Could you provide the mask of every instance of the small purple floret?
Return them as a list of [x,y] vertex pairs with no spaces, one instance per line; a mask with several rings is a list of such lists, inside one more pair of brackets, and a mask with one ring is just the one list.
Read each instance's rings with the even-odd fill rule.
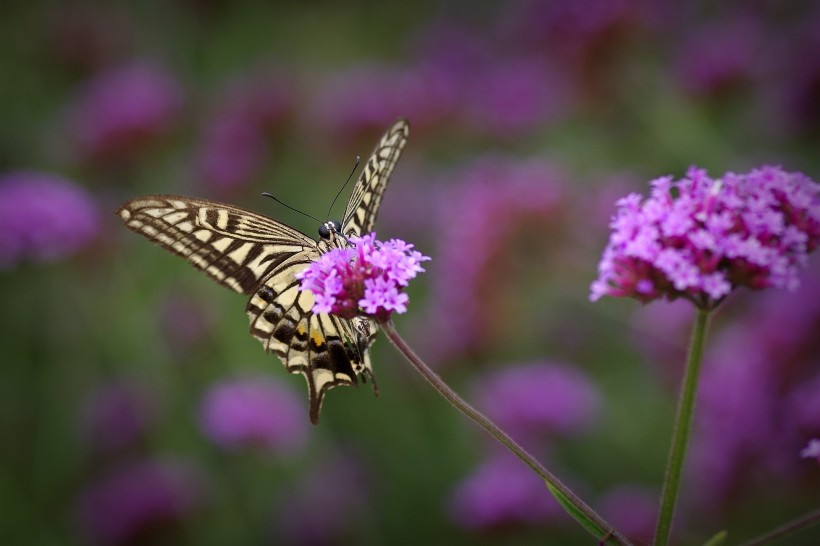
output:
[[50,262],[69,256],[91,243],[98,234],[100,225],[97,207],[92,196],[83,188],[59,176],[33,171],[16,171],[0,175],[0,270],[13,268],[23,261]]

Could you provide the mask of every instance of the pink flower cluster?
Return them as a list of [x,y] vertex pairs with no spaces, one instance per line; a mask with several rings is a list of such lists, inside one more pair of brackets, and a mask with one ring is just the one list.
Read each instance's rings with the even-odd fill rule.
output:
[[807,265],[807,254],[820,245],[820,186],[804,174],[784,172],[780,167],[765,166],[745,174],[726,173],[721,179],[711,179],[704,170],[692,167],[683,180],[675,181],[669,176],[651,181],[652,191],[647,200],[634,193],[618,200],[618,210],[610,225],[613,230],[599,266],[599,278],[592,283],[590,299],[594,301],[605,295],[634,297],[644,302],[665,297],[670,300],[686,298],[703,308],[713,307],[734,289],[743,286],[756,290],[771,287],[794,290],[799,286],[798,267]]
[[404,313],[409,298],[403,291],[411,279],[424,270],[420,264],[430,258],[413,249],[413,245],[397,239],[383,242],[375,240],[375,234],[371,233],[362,237],[350,237],[355,248],[335,249],[324,254],[296,276],[301,282],[301,290],[307,290],[313,293],[315,300],[313,311],[317,313],[332,313],[349,319],[362,314],[385,320],[393,312]]

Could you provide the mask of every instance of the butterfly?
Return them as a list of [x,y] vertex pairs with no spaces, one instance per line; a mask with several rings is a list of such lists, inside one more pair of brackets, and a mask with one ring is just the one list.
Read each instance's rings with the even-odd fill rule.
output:
[[314,301],[311,291],[300,291],[297,273],[331,249],[348,247],[348,237],[371,233],[390,176],[408,138],[409,128],[406,119],[398,119],[388,128],[365,164],[349,199],[341,222],[329,220],[320,226],[317,240],[276,220],[238,207],[196,198],[172,195],[152,195],[135,198],[123,204],[116,212],[127,227],[156,244],[186,259],[220,284],[250,297],[246,309],[250,322],[250,334],[261,342],[266,351],[276,354],[289,372],[303,374],[307,381],[310,419],[314,424],[318,423],[324,395],[329,389],[341,385],[357,385],[360,377],[365,384],[369,379],[377,396],[378,393],[369,353],[377,331],[376,323],[365,317],[346,319],[334,315],[311,312]]

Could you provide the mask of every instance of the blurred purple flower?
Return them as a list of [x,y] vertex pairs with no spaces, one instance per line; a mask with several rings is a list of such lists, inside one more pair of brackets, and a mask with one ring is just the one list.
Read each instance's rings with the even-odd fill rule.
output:
[[229,450],[260,448],[275,453],[289,453],[304,447],[308,437],[307,422],[304,418],[302,403],[299,397],[278,382],[267,376],[260,376],[223,381],[212,386],[203,397],[200,408],[200,427],[205,436],[218,445]]
[[[785,122],[785,128],[799,135],[816,136],[820,133],[820,102],[817,98],[820,94],[820,58],[812,53],[820,48],[820,7],[815,3],[810,3],[811,7],[807,13],[801,13],[802,21],[794,28],[777,34],[776,39],[771,47],[777,51],[768,82],[775,87],[774,98],[777,102],[778,112]],[[794,36],[790,39],[783,39],[786,32]]]
[[449,503],[449,513],[457,525],[463,528],[476,531],[487,530],[514,525],[552,525],[566,521],[565,513],[551,495],[541,480],[519,460],[505,453],[501,453],[486,461],[469,476],[454,488]]
[[367,517],[369,507],[370,487],[369,475],[361,465],[358,457],[338,455],[326,458],[307,470],[304,476],[283,500],[281,510],[276,518],[276,542],[291,545],[316,545],[349,543],[346,539],[358,525],[360,518]]
[[[431,358],[439,361],[457,356],[467,350],[476,350],[491,340],[493,314],[485,311],[496,306],[495,299],[504,293],[499,290],[498,265],[512,246],[510,240],[523,226],[533,224],[542,231],[555,220],[563,200],[561,184],[562,176],[553,166],[540,160],[516,161],[494,157],[476,160],[459,171],[441,176],[449,181],[456,180],[450,191],[441,194],[436,230],[438,244],[436,261],[431,264],[433,314],[426,322],[425,331],[435,332],[436,346],[430,346]],[[455,218],[453,204],[457,204],[457,214]]]
[[97,236],[99,229],[99,214],[92,197],[83,189],[60,177],[32,171],[17,171],[0,175],[0,269],[10,268],[27,259],[45,262],[57,260],[78,251],[89,243]]
[[435,126],[452,117],[461,99],[462,83],[458,74],[438,63],[416,62],[403,66],[373,65],[358,65],[330,76],[314,99],[316,104],[312,109],[318,113],[315,123],[341,143],[358,142],[363,135],[382,130],[389,122],[400,116],[411,118],[415,128],[422,131],[431,126]]
[[741,325],[736,325],[722,333],[713,343],[705,361],[698,401],[697,428],[694,434],[689,457],[689,475],[696,477],[691,487],[694,506],[715,508],[725,501],[742,480],[744,468],[758,459],[777,435],[775,418],[777,385],[772,376],[771,364],[766,355],[757,344],[752,332]]
[[83,73],[102,68],[131,50],[133,39],[133,24],[122,10],[113,9],[108,6],[85,6],[76,4],[71,6],[57,5],[49,8],[45,16],[47,26],[45,34],[47,53],[64,67]]
[[178,82],[166,69],[151,61],[141,60],[102,72],[95,77],[82,88],[74,101],[68,105],[66,112],[67,134],[73,139],[81,160],[115,162],[132,159],[157,138],[166,135],[176,122],[183,104],[183,92]]
[[[804,437],[808,435],[820,435],[820,371],[811,376],[803,378],[784,398],[784,419],[788,419],[791,428],[795,429],[797,437]],[[804,347],[810,351],[797,359],[798,362],[806,362],[812,365],[820,365],[820,356],[811,357],[810,354],[820,355],[820,341]],[[806,333],[805,339],[811,339],[812,334]],[[783,354],[787,358],[793,358],[794,355]],[[816,314],[820,319],[820,310],[816,310]],[[820,297],[820,292],[815,292],[815,297]],[[777,353],[777,349],[773,349],[772,353]]]
[[486,30],[470,27],[464,23],[464,17],[457,20],[445,16],[423,25],[409,41],[408,47],[413,57],[423,65],[433,65],[445,70],[458,73],[460,80],[464,81],[464,77],[474,74],[477,67],[483,67],[487,59],[493,58],[493,54],[498,49],[488,40]]
[[167,540],[203,503],[204,483],[199,470],[185,462],[170,460],[150,460],[125,464],[92,483],[83,491],[78,501],[78,514],[80,522],[91,542],[106,545],[149,544],[162,539]]
[[159,319],[162,334],[171,350],[181,359],[188,355],[190,351],[207,344],[209,337],[213,334],[216,321],[215,310],[209,301],[194,296],[183,287],[174,285],[167,292],[161,300],[159,312]]
[[402,110],[394,101],[392,83],[398,79],[399,69],[393,67],[374,65],[357,65],[329,76],[323,85],[319,86],[320,91],[313,99],[316,104],[311,110],[318,112],[316,123],[322,128],[322,132],[331,134],[341,141],[357,140],[362,134],[372,131],[381,130],[392,120],[400,116],[407,116],[411,113]]
[[683,87],[692,93],[699,95],[716,95],[749,81],[756,76],[755,72],[758,65],[763,44],[762,27],[759,21],[748,17],[742,17],[710,24],[687,34],[674,68]]
[[195,174],[207,188],[220,194],[225,194],[245,186],[263,171],[268,154],[269,139],[285,124],[293,109],[293,94],[284,75],[274,70],[266,69],[248,74],[234,82],[219,100],[203,129],[195,160]]
[[616,528],[637,544],[650,544],[654,533],[657,510],[658,493],[639,486],[627,485],[622,485],[611,490],[602,497],[598,503],[601,515]]
[[660,301],[653,305],[643,306],[636,310],[631,321],[631,328],[638,347],[645,353],[647,361],[652,371],[660,375],[669,386],[677,385],[683,370],[687,349],[687,342],[689,338],[695,311],[692,305],[682,299],[672,302]]
[[518,439],[528,435],[550,433],[574,433],[589,427],[595,421],[600,405],[599,394],[587,376],[578,369],[564,364],[542,363],[508,365],[481,378],[475,390],[476,405],[480,408],[503,429]]
[[629,296],[646,302],[661,298],[672,300],[683,297],[703,308],[712,308],[737,287],[744,286],[754,290],[772,287],[794,290],[799,286],[798,267],[806,265],[807,255],[820,244],[820,186],[802,173],[788,173],[777,167],[766,166],[742,175],[728,173],[718,180],[709,179],[705,171],[692,167],[684,179],[675,182],[670,176],[654,179],[652,194],[644,202],[639,194],[634,193],[618,201],[618,212],[611,224],[613,231],[599,266],[599,278],[592,284],[590,299],[594,301],[605,295],[620,297]]
[[800,452],[800,458],[811,458],[816,459],[819,464],[820,462],[820,438],[812,438],[808,443]]
[[805,443],[805,438],[820,435],[820,382],[817,325],[820,321],[820,276],[809,277],[798,293],[771,292],[743,310],[743,318],[717,334],[705,358],[701,380],[695,429],[691,446],[690,471],[694,479],[690,492],[692,504],[705,513],[713,513],[735,494],[747,494],[760,483],[760,494],[766,495],[767,484],[776,481],[781,491],[798,488],[806,483],[799,477],[805,469],[794,456]]
[[546,124],[556,120],[569,111],[566,83],[558,71],[548,69],[544,60],[516,59],[506,59],[498,61],[475,76],[484,84],[470,86],[470,90],[465,96],[464,114],[468,124],[485,132],[503,137],[514,136],[540,128]]
[[154,419],[156,408],[145,392],[133,384],[122,382],[113,382],[99,387],[90,394],[80,414],[80,434],[93,453],[99,455],[110,455],[128,448],[142,441]]
[[634,28],[644,20],[646,4],[643,0],[521,0],[512,5],[503,24],[504,34],[527,50],[537,47],[551,51],[560,51],[562,56],[571,55],[575,56],[582,55],[592,57],[591,52],[603,50],[611,45],[610,40],[621,32],[634,33]]
[[208,189],[222,195],[246,186],[262,172],[267,155],[267,140],[261,126],[255,122],[247,120],[244,116],[228,111],[212,119],[204,130],[195,161],[195,173],[197,178]]
[[384,242],[375,240],[375,232],[361,237],[354,236],[349,238],[354,248],[334,249],[324,254],[295,275],[301,281],[300,290],[312,292],[314,298],[313,311],[317,313],[332,313],[347,318],[352,318],[363,314],[385,320],[394,312],[401,314],[406,312],[409,298],[403,290],[417,274],[424,271],[420,264],[430,258],[413,249],[413,245],[397,239]]

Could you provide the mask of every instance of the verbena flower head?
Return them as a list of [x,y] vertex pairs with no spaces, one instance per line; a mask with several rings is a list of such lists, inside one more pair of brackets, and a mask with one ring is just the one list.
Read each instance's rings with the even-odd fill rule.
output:
[[373,506],[373,481],[366,458],[357,452],[336,451],[326,454],[306,467],[300,478],[294,481],[289,488],[282,488],[278,512],[274,516],[273,535],[269,543],[307,546],[351,543],[351,532]]
[[537,362],[507,366],[482,378],[477,387],[475,396],[478,404],[490,417],[519,441],[523,441],[534,435],[540,436],[546,433],[574,433],[589,427],[595,421],[600,405],[600,396],[593,384],[580,369],[566,365],[546,362]]
[[117,381],[101,385],[91,392],[78,417],[79,432],[81,439],[91,454],[99,456],[118,454],[137,445],[147,437],[149,430],[156,420],[157,412],[156,401],[138,385],[121,381]]
[[516,459],[506,454],[499,454],[488,459],[453,489],[449,503],[450,516],[459,527],[471,530],[490,530],[517,525],[548,525],[562,521],[564,515],[558,503],[549,495],[545,495],[543,483]]
[[0,269],[9,269],[24,261],[51,262],[73,254],[89,244],[98,234],[100,227],[98,210],[93,198],[86,190],[58,176],[35,171],[16,171],[0,174]]
[[66,107],[66,129],[76,147],[77,152],[82,160],[109,162],[117,162],[135,157],[150,143],[170,132],[181,111],[184,101],[182,88],[174,76],[163,67],[151,61],[141,60],[103,71],[84,86],[75,100]]
[[315,300],[313,307],[314,313],[332,313],[349,319],[359,315],[367,315],[381,320],[389,317],[393,312],[404,313],[407,309],[408,296],[403,290],[418,273],[424,271],[420,264],[430,258],[413,249],[413,245],[397,239],[384,242],[377,241],[374,233],[359,237],[350,237],[353,248],[335,249],[324,254],[296,276],[301,282],[301,290],[307,290],[313,293]]
[[745,174],[726,173],[721,179],[711,179],[704,170],[691,167],[683,179],[676,181],[668,176],[653,180],[651,196],[644,200],[635,192],[618,201],[618,210],[610,225],[613,230],[599,266],[599,278],[592,284],[590,300],[594,301],[605,295],[634,297],[644,302],[662,298],[670,299],[687,298],[702,308],[712,308],[736,288],[744,286],[754,290],[772,287],[794,290],[799,286],[798,267],[807,265],[807,254],[820,245],[820,185],[801,173],[788,173],[777,167],[765,166]]
[[96,478],[79,496],[77,509],[79,521],[91,543],[112,545],[161,543],[176,535],[173,530],[193,516],[206,503],[207,485],[201,470],[188,461],[172,459],[153,459],[125,463]]
[[260,449],[273,453],[292,453],[305,445],[308,434],[302,415],[301,400],[293,393],[273,379],[265,376],[233,379],[220,382],[211,387],[204,396],[200,410],[200,428],[210,440],[227,450]]

